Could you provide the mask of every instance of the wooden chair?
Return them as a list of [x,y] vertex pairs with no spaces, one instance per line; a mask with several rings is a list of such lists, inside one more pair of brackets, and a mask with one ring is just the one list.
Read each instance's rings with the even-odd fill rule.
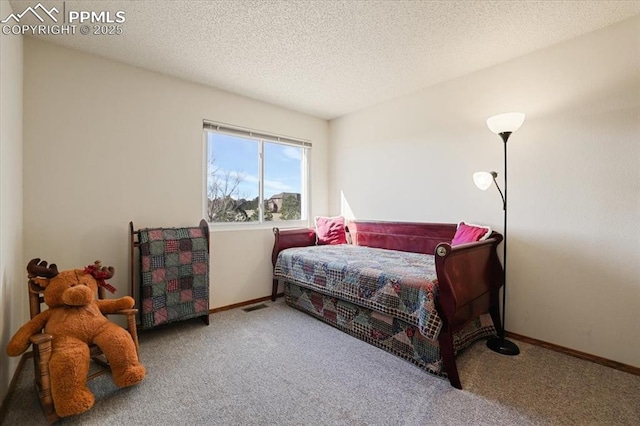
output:
[[[51,343],[53,336],[44,332],[31,337],[33,348],[34,369],[35,377],[35,387],[44,413],[48,422],[53,423],[60,419],[56,414],[50,386],[49,363],[52,351]],[[28,280],[30,313],[32,318],[41,312],[41,307],[44,302],[44,289],[31,279]],[[97,345],[90,345],[90,359],[98,365],[100,369],[88,375],[88,381],[110,371],[108,362],[100,349]],[[128,330],[132,337],[139,357],[139,346],[137,333],[136,320],[137,309],[127,309],[116,312],[117,315],[126,315]],[[98,287],[98,298],[105,299],[105,291],[104,287]]]

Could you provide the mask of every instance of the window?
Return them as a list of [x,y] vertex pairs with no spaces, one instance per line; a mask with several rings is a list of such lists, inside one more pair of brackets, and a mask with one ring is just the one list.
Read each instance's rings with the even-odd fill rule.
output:
[[205,121],[204,128],[206,151],[206,173],[205,216],[210,223],[216,224],[233,223],[260,224],[266,222],[288,222],[297,224],[308,219],[309,158],[310,142],[268,134],[216,123]]

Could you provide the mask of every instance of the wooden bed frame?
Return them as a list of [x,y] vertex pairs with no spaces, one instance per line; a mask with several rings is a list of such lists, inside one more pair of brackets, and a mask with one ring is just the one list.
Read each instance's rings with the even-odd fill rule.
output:
[[[452,386],[462,389],[455,361],[453,338],[454,334],[482,314],[489,313],[499,333],[502,327],[499,312],[499,290],[503,283],[502,267],[497,254],[497,246],[503,239],[501,234],[493,232],[487,240],[452,247],[450,243],[457,228],[456,224],[365,221],[349,221],[348,228],[353,244],[364,246],[434,255],[439,288],[439,295],[435,306],[444,325],[438,337],[445,370]],[[275,265],[279,252],[288,248],[311,246],[316,244],[316,234],[313,228],[282,230],[273,228],[275,238],[271,261]],[[273,279],[272,300],[275,301],[279,280]]]

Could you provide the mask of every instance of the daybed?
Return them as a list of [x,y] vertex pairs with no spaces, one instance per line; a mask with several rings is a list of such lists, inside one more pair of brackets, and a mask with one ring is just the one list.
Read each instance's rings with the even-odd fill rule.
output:
[[462,389],[455,361],[456,353],[477,339],[495,335],[500,324],[498,294],[502,281],[502,269],[496,250],[503,237],[494,231],[486,240],[451,247],[451,242],[456,232],[456,224],[350,221],[347,228],[352,242],[338,245],[316,245],[316,233],[314,228],[287,230],[273,229],[275,236],[272,258],[274,269],[272,301],[276,298],[278,284],[283,282],[286,303],[310,314],[354,336],[414,363],[422,369],[436,375],[448,378],[452,386]]

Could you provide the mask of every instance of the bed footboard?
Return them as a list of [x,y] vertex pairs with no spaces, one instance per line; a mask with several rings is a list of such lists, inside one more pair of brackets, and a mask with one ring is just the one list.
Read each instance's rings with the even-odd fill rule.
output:
[[502,267],[498,258],[496,248],[503,238],[499,233],[493,233],[491,237],[484,241],[452,247],[449,243],[442,243],[437,246],[435,260],[439,286],[439,294],[437,302],[437,307],[444,325],[439,336],[440,347],[444,365],[451,383],[455,387],[461,389],[461,385],[454,357],[453,338],[454,333],[461,329],[480,315],[489,312],[497,330],[501,330],[501,323],[499,313],[499,290],[503,283]]
[[[272,254],[272,265],[275,266],[279,252],[288,248],[312,246],[316,244],[316,233],[314,228],[307,228],[284,230],[274,227],[273,231],[275,239]],[[277,296],[278,280],[274,278],[272,286],[272,293],[271,300],[275,301]]]

